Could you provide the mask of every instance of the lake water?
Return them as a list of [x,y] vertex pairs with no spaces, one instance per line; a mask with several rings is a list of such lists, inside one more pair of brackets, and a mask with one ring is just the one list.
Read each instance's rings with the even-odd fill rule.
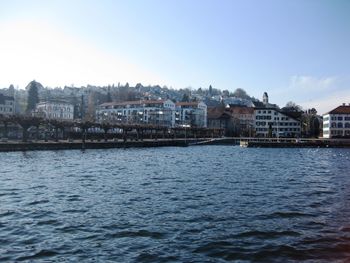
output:
[[0,153],[0,261],[49,262],[53,261],[106,262],[249,262],[253,261],[274,262],[302,261],[335,262],[350,259],[350,149],[258,149],[229,146],[196,146],[198,147],[175,148],[112,149],[108,150],[20,152]]

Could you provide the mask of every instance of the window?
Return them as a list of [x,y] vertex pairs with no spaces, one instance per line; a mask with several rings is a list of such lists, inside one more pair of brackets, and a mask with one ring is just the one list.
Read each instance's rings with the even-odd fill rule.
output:
[[340,121],[337,125],[338,128],[343,128],[343,125]]
[[345,121],[350,121],[350,117],[344,117]]
[[350,123],[345,123],[345,128],[350,128]]
[[269,109],[268,114],[271,114],[271,110],[270,111]]
[[343,119],[343,117],[342,116],[338,116],[337,120],[338,118],[338,121],[342,121]]

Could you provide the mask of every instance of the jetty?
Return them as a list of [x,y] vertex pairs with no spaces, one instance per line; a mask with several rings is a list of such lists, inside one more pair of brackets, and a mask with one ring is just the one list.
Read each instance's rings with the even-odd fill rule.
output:
[[240,138],[240,146],[242,147],[275,148],[333,148],[350,148],[350,139],[320,139],[298,138]]
[[203,139],[199,141],[192,142],[190,145],[196,146],[205,145],[239,145],[242,147],[267,148],[307,148],[305,147],[314,148],[350,148],[350,139],[325,139],[293,138],[267,138],[245,137],[223,137],[221,138]]

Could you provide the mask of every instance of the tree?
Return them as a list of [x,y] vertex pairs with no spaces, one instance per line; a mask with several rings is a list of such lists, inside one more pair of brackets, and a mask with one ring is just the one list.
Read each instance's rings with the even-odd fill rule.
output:
[[15,89],[13,85],[14,84],[11,84],[8,89],[8,93],[10,97],[11,96],[14,97],[15,93]]
[[213,90],[212,86],[210,84],[209,89],[209,96],[212,96]]
[[290,101],[285,105],[286,106],[281,109],[284,111],[299,112],[303,111],[302,110],[302,107],[296,104],[295,102]]
[[97,99],[98,95],[96,91],[95,93],[94,91],[90,93],[88,98],[87,113],[84,119],[89,121],[93,121],[95,117],[96,104],[98,97]]
[[316,109],[313,108],[311,109],[306,110],[302,117],[303,129],[303,135],[307,137],[309,137],[318,138],[320,134],[320,122],[316,114],[318,114],[317,113]]
[[184,93],[182,98],[181,101],[182,102],[189,102],[190,99],[188,94],[186,93]]
[[106,102],[112,102],[112,99],[110,91],[108,91],[107,94],[106,98]]
[[238,88],[232,93],[234,94],[231,94],[235,97],[243,99],[250,99],[250,97],[244,89]]
[[36,105],[39,101],[38,89],[38,85],[36,81],[34,80],[30,82],[28,86],[29,87],[28,91],[27,106],[27,111],[28,113],[36,108]]

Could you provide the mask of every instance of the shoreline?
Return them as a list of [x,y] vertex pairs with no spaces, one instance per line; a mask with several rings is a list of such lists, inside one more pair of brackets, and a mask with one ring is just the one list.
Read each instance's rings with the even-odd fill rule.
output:
[[62,150],[73,150],[96,149],[127,148],[142,148],[165,147],[182,147],[193,146],[216,145],[238,146],[250,148],[350,148],[350,140],[342,140],[332,139],[334,140],[316,139],[312,140],[310,139],[298,141],[290,139],[281,141],[266,139],[262,140],[251,138],[214,138],[213,139],[203,138],[173,139],[158,139],[132,140],[124,141],[120,140],[116,141],[88,141],[82,142],[81,140],[69,141],[51,141],[47,142],[43,141],[30,141],[26,142],[18,141],[14,141],[0,142],[0,152],[29,151]]
[[96,149],[126,148],[135,148],[158,147],[174,146],[177,147],[186,147],[193,140],[165,140],[160,139],[156,140],[130,141],[123,142],[125,141],[86,141],[84,144],[81,140],[71,142],[67,141],[49,142],[38,141],[40,142],[20,142],[16,141],[4,142],[0,142],[0,152],[28,151],[32,151],[59,150],[73,150]]

